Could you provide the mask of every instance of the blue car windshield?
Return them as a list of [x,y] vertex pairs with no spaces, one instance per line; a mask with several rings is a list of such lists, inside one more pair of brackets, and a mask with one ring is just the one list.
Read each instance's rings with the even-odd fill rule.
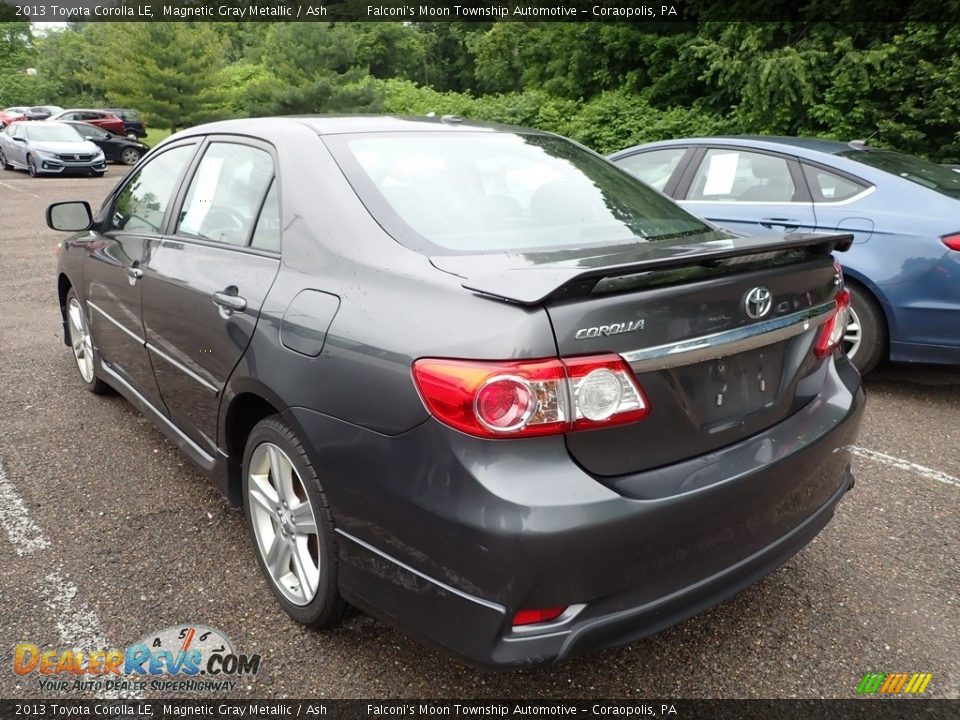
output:
[[412,249],[431,254],[506,252],[656,241],[715,232],[712,228],[618,167],[562,138],[532,133],[468,132],[406,132],[329,136],[324,138],[361,200],[381,225],[395,238]]
[[950,169],[919,158],[895,152],[883,150],[852,150],[838,153],[838,155],[890,173],[953,198],[960,198],[960,174]]

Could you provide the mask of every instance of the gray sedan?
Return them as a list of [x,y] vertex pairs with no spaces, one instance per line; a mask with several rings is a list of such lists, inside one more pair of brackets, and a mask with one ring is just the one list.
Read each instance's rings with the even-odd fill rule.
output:
[[27,170],[31,176],[47,174],[81,173],[102,176],[106,170],[106,161],[103,151],[93,143],[84,139],[74,128],[64,123],[48,122],[43,123],[15,122],[0,131],[0,165],[4,170],[21,169]]
[[743,237],[712,227],[601,157],[563,138],[532,130],[443,119],[328,117],[237,120],[195,127],[172,136],[149,152],[92,213],[87,202],[59,202],[47,208],[48,225],[74,234],[61,243],[56,286],[65,339],[78,368],[78,385],[96,394],[113,387],[159,427],[231,501],[245,507],[252,549],[279,606],[298,622],[317,629],[333,627],[349,602],[479,665],[518,668],[642,637],[717,604],[775,569],[818,535],[853,482],[849,461],[864,402],[857,373],[840,349],[850,297],[831,252],[849,248],[850,234]]

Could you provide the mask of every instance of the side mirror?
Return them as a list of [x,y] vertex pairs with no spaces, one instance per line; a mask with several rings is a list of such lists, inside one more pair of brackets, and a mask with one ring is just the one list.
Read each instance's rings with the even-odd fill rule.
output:
[[70,201],[51,204],[46,211],[46,223],[52,229],[60,231],[76,232],[89,229],[93,221],[90,205],[85,201]]

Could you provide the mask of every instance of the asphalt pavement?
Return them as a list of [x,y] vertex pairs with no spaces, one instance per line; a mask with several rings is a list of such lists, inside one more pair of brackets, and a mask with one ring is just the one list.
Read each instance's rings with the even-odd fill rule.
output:
[[830,525],[811,545],[771,576],[725,603],[675,627],[625,647],[581,656],[546,668],[493,674],[465,667],[363,613],[352,612],[340,629],[322,634],[302,629],[280,612],[259,572],[245,530],[242,510],[230,507],[185,457],[120,396],[96,397],[82,390],[72,355],[63,343],[56,298],[56,249],[60,235],[46,228],[42,211],[53,200],[88,199],[95,209],[125,170],[112,165],[105,178],[31,178],[20,172],[0,172],[0,698],[85,697],[94,693],[40,688],[37,672],[21,676],[13,672],[13,647],[30,642],[41,648],[124,648],[152,632],[170,626],[201,624],[224,631],[239,651],[263,656],[258,675],[241,677],[230,697],[418,698],[850,698],[866,672],[933,673],[924,696],[960,698],[960,368],[886,365],[867,378],[868,405],[855,459],[856,488],[847,495]]

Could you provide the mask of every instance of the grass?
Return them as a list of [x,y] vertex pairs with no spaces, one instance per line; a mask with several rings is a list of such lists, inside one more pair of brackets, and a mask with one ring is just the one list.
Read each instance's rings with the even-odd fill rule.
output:
[[142,140],[145,142],[152,148],[171,134],[169,129],[162,129],[147,127],[147,136]]

